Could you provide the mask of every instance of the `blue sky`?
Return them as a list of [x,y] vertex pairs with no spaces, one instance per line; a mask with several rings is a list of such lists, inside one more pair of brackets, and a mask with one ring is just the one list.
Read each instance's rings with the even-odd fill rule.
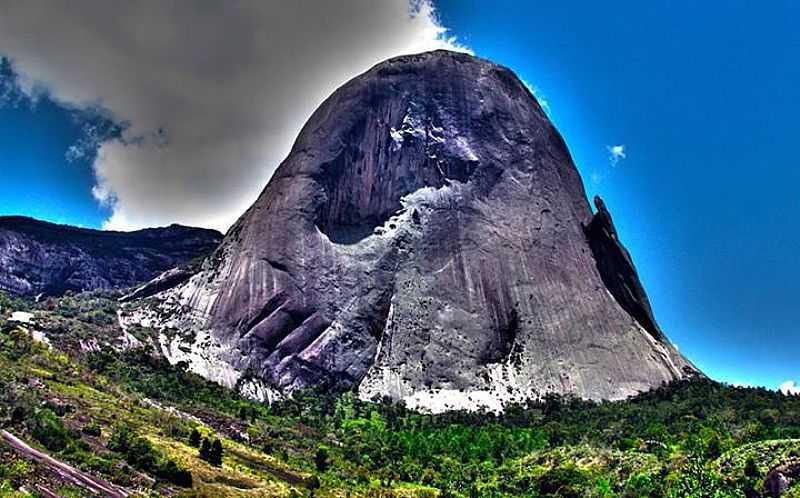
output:
[[6,60],[0,63],[0,77],[5,84],[0,85],[0,170],[2,177],[0,184],[0,214],[22,214],[59,223],[98,227],[109,215],[109,209],[98,204],[90,192],[95,183],[90,165],[94,158],[93,150],[83,157],[72,157],[67,154],[71,147],[80,146],[85,140],[85,127],[92,122],[91,116],[59,105],[43,94],[32,99],[20,93],[16,87],[15,76]]
[[[442,0],[435,2],[442,25],[477,54],[513,68],[547,103],[551,117],[568,143],[589,195],[601,194],[613,215],[622,239],[633,255],[661,326],[685,354],[712,377],[733,383],[749,383],[774,387],[791,378],[800,381],[800,333],[796,299],[800,292],[800,197],[797,192],[800,172],[796,151],[800,132],[800,62],[799,3],[786,1],[769,2],[765,8],[754,2],[533,2]],[[68,157],[69,146],[85,144],[87,126],[101,138],[120,134],[103,117],[54,102],[43,92],[34,104],[6,92],[5,104],[0,106],[0,214],[25,214],[59,222],[101,227],[113,211],[91,195],[95,183],[93,140],[80,157]],[[248,178],[264,178],[270,168],[261,168]],[[132,86],[120,94],[135,94],[138,87]],[[170,67],[180,58],[163,57]],[[610,146],[622,153],[613,159]],[[355,46],[374,45],[357,40]],[[130,105],[140,108],[142,99]]]

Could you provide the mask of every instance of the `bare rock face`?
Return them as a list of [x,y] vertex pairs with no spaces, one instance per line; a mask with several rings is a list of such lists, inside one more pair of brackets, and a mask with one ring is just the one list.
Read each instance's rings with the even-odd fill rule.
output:
[[184,337],[162,338],[162,348],[172,361],[188,361],[194,371],[262,398],[331,380],[357,389],[363,397],[387,396],[436,411],[483,406],[500,409],[504,403],[548,393],[574,393],[593,400],[621,398],[697,372],[660,333],[628,254],[621,245],[605,208],[593,215],[564,142],[529,91],[509,69],[463,54],[438,51],[392,59],[380,64],[341,87],[315,112],[258,200],[229,231],[221,245],[196,274],[171,289],[128,305],[125,321],[185,332]]
[[22,295],[59,295],[68,290],[76,291],[128,287],[150,280],[164,271],[196,257],[209,254],[223,238],[217,231],[176,225],[130,232],[116,232],[93,230],[54,224],[25,217],[9,216],[0,218],[0,290]]

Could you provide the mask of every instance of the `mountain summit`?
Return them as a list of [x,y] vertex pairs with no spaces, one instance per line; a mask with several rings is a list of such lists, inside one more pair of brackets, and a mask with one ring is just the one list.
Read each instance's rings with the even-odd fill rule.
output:
[[126,305],[122,321],[160,329],[162,351],[172,362],[187,361],[193,371],[261,399],[329,381],[353,387],[363,397],[386,396],[435,411],[453,408],[500,407],[505,403],[551,393],[572,393],[590,399],[617,399],[698,373],[660,331],[628,253],[620,243],[609,212],[598,198],[594,216],[564,141],[526,87],[509,69],[465,54],[437,51],[386,60],[339,88],[315,112],[258,200],[232,227],[217,250],[194,275],[168,290],[156,281],[154,291]]

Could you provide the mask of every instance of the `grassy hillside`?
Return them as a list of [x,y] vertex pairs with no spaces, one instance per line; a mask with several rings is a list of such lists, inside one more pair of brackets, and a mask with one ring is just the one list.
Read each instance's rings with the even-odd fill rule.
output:
[[[350,394],[327,389],[301,393],[292,399],[270,407],[250,401],[153,356],[146,346],[122,352],[114,349],[121,334],[115,323],[115,293],[76,294],[42,304],[0,297],[0,422],[5,430],[66,463],[121,486],[139,496],[278,497],[738,497],[759,496],[767,472],[775,466],[800,459],[800,397],[789,397],[761,389],[733,388],[705,380],[675,384],[625,402],[597,403],[553,397],[509,409],[503,415],[457,412],[434,416],[413,412],[390,402],[362,402]],[[61,497],[86,496],[90,493],[0,443],[0,496],[46,496],[48,490]],[[7,320],[11,311],[32,310],[35,324],[27,325]],[[53,347],[32,340],[31,331],[43,331]],[[142,344],[147,344],[148,330],[134,333]],[[800,496],[800,485],[795,485],[783,496]]]

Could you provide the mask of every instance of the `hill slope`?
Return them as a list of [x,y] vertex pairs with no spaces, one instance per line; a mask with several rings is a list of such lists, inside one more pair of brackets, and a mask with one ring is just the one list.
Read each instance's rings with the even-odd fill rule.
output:
[[[131,348],[130,341],[80,348],[82,329],[91,328],[95,337],[124,337],[116,321],[117,293],[96,292],[57,299],[53,306],[0,297],[0,426],[0,496],[96,496],[90,490],[99,485],[137,496],[315,498],[504,498],[517,497],[572,498],[585,497],[718,498],[767,497],[767,485],[786,476],[789,487],[783,498],[800,496],[796,472],[800,449],[800,399],[761,389],[733,388],[702,379],[677,382],[626,401],[596,403],[558,395],[521,405],[508,405],[504,414],[459,412],[434,415],[417,413],[393,402],[362,402],[350,392],[316,390],[296,392],[294,398],[267,406],[247,399],[187,371],[184,364],[172,366],[147,345],[155,330],[132,330],[143,346]],[[221,463],[202,457],[202,439],[221,440]],[[64,464],[58,467],[28,457],[14,438]],[[33,313],[32,321],[23,324],[10,320],[12,310]],[[49,340],[51,348],[31,337]],[[79,471],[85,478],[72,479]]]

